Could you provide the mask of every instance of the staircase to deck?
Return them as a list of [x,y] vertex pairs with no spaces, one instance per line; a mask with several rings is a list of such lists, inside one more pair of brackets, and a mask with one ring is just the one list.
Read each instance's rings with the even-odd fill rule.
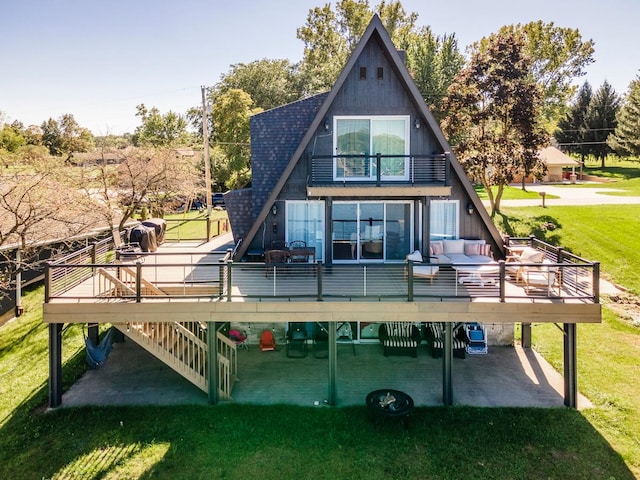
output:
[[[122,333],[206,393],[209,393],[208,377],[209,378],[208,366],[209,351],[207,341],[207,325],[200,322],[179,322],[129,322],[113,325]],[[216,337],[218,356],[217,366],[218,370],[218,397],[223,400],[230,399],[237,372],[237,345],[220,332],[216,332]],[[97,273],[101,280],[103,296],[107,297],[113,294],[135,295],[135,291],[136,275],[134,270],[122,266],[119,278],[100,268]],[[167,295],[145,279],[141,279],[141,283],[145,295]]]

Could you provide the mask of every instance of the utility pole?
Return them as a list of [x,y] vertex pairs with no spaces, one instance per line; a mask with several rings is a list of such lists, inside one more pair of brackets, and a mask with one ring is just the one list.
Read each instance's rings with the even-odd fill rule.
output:
[[209,148],[208,125],[208,112],[206,102],[206,90],[205,86],[201,86],[202,100],[203,133],[204,145],[204,157],[205,173],[206,195],[207,214],[210,218],[212,211],[212,192],[211,183],[210,160]]

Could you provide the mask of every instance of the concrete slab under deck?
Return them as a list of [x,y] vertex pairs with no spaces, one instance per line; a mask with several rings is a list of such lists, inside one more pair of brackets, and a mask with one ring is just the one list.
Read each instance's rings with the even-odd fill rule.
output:
[[[490,347],[488,355],[468,355],[466,359],[453,358],[453,404],[485,407],[531,407],[550,408],[563,406],[563,376],[556,371],[534,350],[517,347]],[[127,338],[124,343],[115,344],[107,363],[99,370],[90,370],[63,395],[62,407],[86,405],[155,405],[208,404],[207,395]],[[388,388],[405,391],[413,397],[416,406],[442,406],[442,358],[433,358],[425,345],[419,348],[418,357],[398,356],[384,357],[380,344],[356,344],[354,356],[351,344],[338,345],[337,386],[338,406],[363,405],[366,394],[372,390]],[[311,344],[305,358],[287,358],[283,344],[274,352],[262,352],[253,344],[248,350],[238,350],[238,377],[233,390],[233,402],[245,404],[287,404],[313,406],[316,401],[322,406],[327,397],[328,359],[314,357]],[[580,394],[577,408],[588,408],[592,404]]]

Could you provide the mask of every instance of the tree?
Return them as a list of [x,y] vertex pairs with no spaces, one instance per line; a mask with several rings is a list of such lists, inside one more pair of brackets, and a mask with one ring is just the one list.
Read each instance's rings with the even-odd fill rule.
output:
[[556,128],[557,124],[566,112],[566,108],[576,89],[573,83],[575,79],[585,74],[585,67],[593,62],[594,44],[592,40],[583,41],[579,29],[556,27],[553,22],[545,23],[540,20],[523,25],[509,26],[502,27],[501,31],[507,31],[515,28],[524,35],[526,53],[532,58],[531,73],[534,79],[542,89],[544,102],[541,112],[547,132],[552,133]]
[[[132,147],[124,149],[113,149],[109,144],[102,144],[101,149],[103,160],[90,171],[80,170],[76,179],[76,188],[84,193],[86,202],[91,204],[93,209],[101,218],[101,222],[121,231],[129,219],[144,205],[151,209],[154,215],[162,216],[162,206],[166,200],[178,195],[190,198],[203,189],[201,178],[192,159],[180,156],[172,148]],[[116,166],[104,160],[108,152],[117,156],[120,160]]]
[[155,106],[150,110],[143,104],[136,106],[137,110],[136,116],[140,116],[142,123],[140,126],[136,127],[133,138],[134,145],[138,146],[165,147],[171,147],[186,146],[192,144],[192,139],[187,129],[187,120],[183,116],[172,111],[162,114]]
[[[481,181],[489,197],[492,215],[499,211],[504,186],[512,182],[516,174],[542,176],[544,172],[544,164],[538,157],[539,148],[546,143],[546,136],[538,123],[542,95],[530,75],[531,61],[525,52],[523,35],[516,30],[504,30],[485,39],[482,47],[473,51],[469,65],[463,69],[449,89],[449,94],[443,103],[449,114],[443,123],[444,132],[457,142],[455,149],[459,160],[469,175]],[[497,187],[495,193],[492,187]]]
[[587,116],[587,111],[593,95],[590,83],[586,82],[580,87],[575,99],[566,115],[558,124],[559,129],[554,136],[564,150],[574,153],[580,154],[583,162],[585,157],[588,153],[590,147],[586,144],[588,135]]
[[13,125],[9,125],[5,124],[0,130],[0,150],[4,150],[15,153],[18,149],[26,144],[26,140],[22,134],[20,129]]
[[458,50],[457,40],[454,35],[435,36],[429,27],[424,27],[413,35],[407,47],[407,66],[416,84],[435,117],[439,120],[445,115],[441,110],[442,99],[446,96],[448,88],[465,64],[464,56]]
[[601,87],[594,94],[588,108],[586,119],[589,132],[587,136],[587,143],[589,146],[589,150],[596,158],[601,160],[601,167],[605,169],[605,161],[606,157],[611,150],[607,143],[607,137],[616,129],[616,116],[619,109],[620,99],[611,85],[605,81]]
[[[73,187],[70,181],[70,169],[56,159],[51,157],[46,148],[30,146],[19,152],[20,158],[8,172],[4,172],[0,184],[0,247],[8,247],[0,249],[5,270],[3,274],[6,284],[3,289],[9,291],[15,288],[16,273],[20,270],[37,269],[42,261],[39,254],[42,249],[43,243],[55,240],[61,243],[75,236],[95,228],[96,218],[95,214],[87,203],[83,201],[77,189]],[[20,254],[19,261],[15,254],[17,250]]]
[[[374,12],[370,8],[368,0],[340,0],[333,11],[330,4],[311,9],[308,14],[306,24],[297,30],[297,37],[305,43],[301,72],[310,86],[311,93],[328,90],[332,87],[350,55],[362,36]],[[407,14],[399,1],[382,2],[375,9],[379,14],[382,22],[397,48],[407,49],[410,43],[414,40],[415,24],[418,17],[416,13]]]
[[614,133],[607,138],[607,145],[619,155],[624,156],[640,156],[640,77],[637,77],[630,83],[628,92],[624,101],[616,116],[616,125]]
[[239,89],[249,94],[255,106],[267,110],[290,103],[304,96],[306,92],[301,88],[297,73],[297,67],[288,60],[276,60],[264,59],[245,64],[241,63],[232,65],[227,73],[221,76],[220,80],[209,93],[209,97],[213,105],[217,97],[233,89]]
[[71,114],[64,114],[57,120],[50,118],[41,124],[42,134],[42,144],[49,148],[51,155],[60,156],[64,156],[67,161],[71,160],[74,152],[87,152],[94,144],[94,140],[93,136],[89,130],[80,126]]
[[246,92],[236,89],[231,89],[218,97],[212,109],[213,131],[212,140],[224,152],[227,166],[223,170],[230,172],[229,179],[216,179],[219,185],[223,180],[228,188],[241,188],[248,183],[250,176],[250,138],[249,117],[263,110],[254,107],[252,99]]

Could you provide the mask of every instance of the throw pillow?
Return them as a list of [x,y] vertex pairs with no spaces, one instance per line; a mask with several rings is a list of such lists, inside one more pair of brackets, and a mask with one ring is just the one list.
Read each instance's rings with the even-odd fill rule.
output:
[[488,244],[480,244],[482,245],[478,245],[478,255],[484,256],[491,257],[491,252],[490,245]]
[[443,249],[443,245],[442,241],[434,241],[436,242],[431,242],[432,255],[441,255],[444,253]]
[[479,250],[481,245],[479,244],[466,244],[464,247],[464,254],[468,256],[475,255],[480,255]]
[[443,242],[443,246],[444,254],[446,255],[450,253],[455,254],[464,254],[464,250],[465,240],[463,239],[458,239],[454,240],[447,240]]

